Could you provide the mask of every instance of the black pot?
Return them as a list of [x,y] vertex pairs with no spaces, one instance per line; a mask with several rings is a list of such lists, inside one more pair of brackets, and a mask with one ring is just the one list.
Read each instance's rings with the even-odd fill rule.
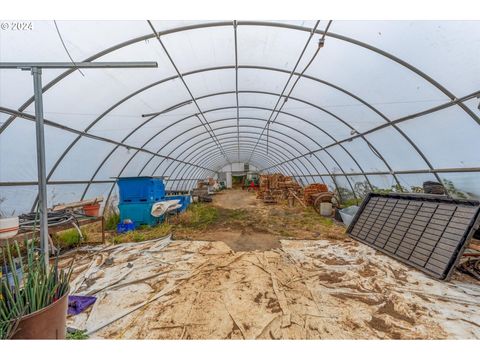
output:
[[423,183],[423,189],[425,193],[430,194],[434,194],[441,195],[445,194],[445,189],[443,185],[437,182],[431,181],[427,181]]

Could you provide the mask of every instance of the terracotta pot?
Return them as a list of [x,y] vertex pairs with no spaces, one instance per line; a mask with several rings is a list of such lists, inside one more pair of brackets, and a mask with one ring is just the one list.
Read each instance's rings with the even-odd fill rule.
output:
[[99,215],[100,204],[98,202],[97,204],[85,205],[83,206],[83,210],[85,215],[88,216],[98,217]]
[[16,332],[12,338],[15,339],[65,339],[66,333],[66,322],[68,303],[68,292],[54,303],[44,308],[25,316],[20,319]]

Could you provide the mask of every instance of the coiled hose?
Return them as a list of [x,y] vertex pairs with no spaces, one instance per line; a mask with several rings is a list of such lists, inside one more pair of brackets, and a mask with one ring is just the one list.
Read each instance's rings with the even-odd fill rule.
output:
[[[51,227],[62,225],[70,223],[75,227],[79,234],[81,240],[83,240],[83,236],[81,231],[79,225],[78,221],[74,213],[68,212],[64,210],[62,211],[56,211],[48,212],[48,226]],[[23,214],[19,215],[19,228],[25,231],[32,231],[39,228],[39,218],[38,213],[33,212],[31,213]]]

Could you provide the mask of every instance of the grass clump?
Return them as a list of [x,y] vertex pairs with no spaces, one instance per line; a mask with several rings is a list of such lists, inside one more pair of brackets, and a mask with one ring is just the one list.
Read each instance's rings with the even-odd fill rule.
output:
[[105,229],[108,230],[116,230],[117,226],[120,222],[120,215],[117,213],[113,211],[106,216],[105,221]]
[[112,242],[115,244],[121,243],[138,242],[149,240],[157,239],[165,236],[171,233],[172,226],[165,222],[153,227],[141,227],[133,231],[122,234],[117,235],[112,238]]
[[66,335],[66,340],[84,340],[89,338],[89,337],[86,330],[76,330],[72,332],[68,332]]
[[218,209],[208,204],[202,203],[196,203],[189,206],[187,210],[183,213],[172,219],[172,223],[176,225],[181,228],[187,228],[200,229],[205,230],[209,226],[215,223],[219,218],[219,213]]
[[[82,238],[76,229],[70,229],[60,232],[58,232],[55,236],[58,243],[60,247],[65,248],[71,248],[79,245],[82,240]],[[83,241],[87,241],[87,234],[83,231],[82,230]]]

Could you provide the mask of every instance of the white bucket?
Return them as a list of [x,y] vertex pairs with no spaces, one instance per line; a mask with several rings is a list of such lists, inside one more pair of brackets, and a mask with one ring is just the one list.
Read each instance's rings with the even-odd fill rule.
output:
[[328,202],[322,202],[320,205],[320,215],[323,216],[332,216],[332,203]]
[[13,237],[18,234],[19,224],[19,218],[17,217],[10,217],[8,218],[0,218],[0,239],[7,239]]

